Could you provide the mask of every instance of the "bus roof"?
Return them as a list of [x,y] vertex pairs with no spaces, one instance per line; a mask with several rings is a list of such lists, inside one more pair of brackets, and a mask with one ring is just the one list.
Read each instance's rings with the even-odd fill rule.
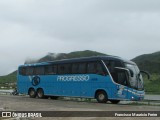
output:
[[90,61],[101,60],[111,60],[120,61],[132,64],[136,64],[134,62],[127,60],[120,58],[122,57],[112,56],[95,56],[91,57],[85,57],[77,58],[65,59],[52,61],[42,62],[29,64],[21,65],[24,66],[30,66],[43,65],[52,64],[56,64],[63,63],[61,64],[65,63],[80,62]]

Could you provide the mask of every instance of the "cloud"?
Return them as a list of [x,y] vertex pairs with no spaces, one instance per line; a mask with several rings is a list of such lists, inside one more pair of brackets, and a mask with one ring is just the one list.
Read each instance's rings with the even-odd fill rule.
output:
[[48,1],[40,0],[1,0],[0,3],[0,54],[2,58],[0,61],[1,65],[0,74],[6,74],[10,71],[17,68],[19,64],[23,64],[26,59],[34,58],[36,59],[41,57],[45,55],[49,52],[57,53],[64,52],[62,53],[78,50],[83,50],[88,49],[97,51],[102,52],[108,54],[119,56],[129,59],[133,58],[138,55],[152,52],[159,51],[160,37],[159,30],[160,32],[160,6],[159,8],[160,1],[158,0],[150,1],[152,0],[136,0],[132,1],[124,0],[46,0]]

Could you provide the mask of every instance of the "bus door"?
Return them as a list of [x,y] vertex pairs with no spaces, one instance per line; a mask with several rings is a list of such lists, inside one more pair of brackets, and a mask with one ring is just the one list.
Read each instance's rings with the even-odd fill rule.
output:
[[112,88],[113,89],[112,92],[112,98],[121,99],[127,99],[128,95],[128,86],[127,88],[128,84],[128,76],[127,72],[122,66],[121,62],[119,61],[105,61],[106,66],[107,66],[110,73],[113,79],[113,82],[117,85]]
[[127,99],[128,97],[128,86],[127,88],[128,81],[127,83],[128,80],[126,71],[120,69],[116,69],[115,72],[114,76],[112,73],[112,76],[113,80],[117,83],[115,93],[116,91],[115,95],[117,95],[114,97],[121,99]]

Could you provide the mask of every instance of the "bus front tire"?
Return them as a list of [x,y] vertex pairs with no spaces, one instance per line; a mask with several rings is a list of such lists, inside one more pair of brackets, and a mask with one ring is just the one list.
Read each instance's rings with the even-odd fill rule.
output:
[[35,98],[36,96],[36,91],[32,88],[28,90],[30,91],[28,93],[30,97],[31,98]]
[[38,89],[37,92],[37,97],[41,99],[44,98],[45,98],[43,89]]
[[108,97],[106,92],[104,91],[98,91],[96,94],[96,98],[99,103],[106,103],[108,101]]

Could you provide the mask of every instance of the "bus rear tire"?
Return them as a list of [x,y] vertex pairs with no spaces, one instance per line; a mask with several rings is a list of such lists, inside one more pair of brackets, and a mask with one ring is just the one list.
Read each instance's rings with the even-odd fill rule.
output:
[[31,88],[31,90],[30,88],[28,93],[30,97],[31,98],[35,98],[36,97],[36,93],[35,89]]
[[109,101],[113,104],[117,104],[121,101],[119,100],[111,100]]
[[41,99],[44,98],[45,98],[43,89],[38,89],[37,92],[37,97]]
[[99,103],[106,103],[108,101],[108,97],[106,92],[104,91],[98,91],[96,94],[96,99],[98,102]]

